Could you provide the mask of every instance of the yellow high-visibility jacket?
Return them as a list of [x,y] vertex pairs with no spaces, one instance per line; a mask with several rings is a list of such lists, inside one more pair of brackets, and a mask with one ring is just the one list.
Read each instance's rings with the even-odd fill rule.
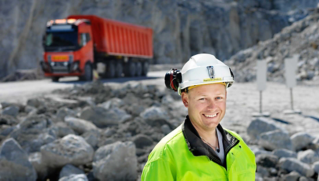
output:
[[184,123],[162,139],[155,147],[149,156],[141,177],[141,181],[154,181],[158,180],[169,181],[173,180],[198,181],[228,181],[254,181],[256,168],[255,158],[254,154],[239,135],[229,130],[223,129],[219,124],[217,128],[223,134],[223,143],[226,160],[223,164],[215,152],[200,139],[198,133],[192,125],[188,117],[187,117]]

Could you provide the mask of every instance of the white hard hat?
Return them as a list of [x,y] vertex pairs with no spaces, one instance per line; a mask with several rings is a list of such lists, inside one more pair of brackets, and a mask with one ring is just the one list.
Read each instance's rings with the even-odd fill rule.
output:
[[226,87],[230,87],[234,81],[234,76],[229,67],[219,60],[213,55],[209,54],[199,54],[192,56],[188,61],[183,67],[181,71],[182,77],[181,83],[179,85],[179,91],[178,89],[179,95],[183,89],[193,86],[200,85],[216,83],[225,83]]

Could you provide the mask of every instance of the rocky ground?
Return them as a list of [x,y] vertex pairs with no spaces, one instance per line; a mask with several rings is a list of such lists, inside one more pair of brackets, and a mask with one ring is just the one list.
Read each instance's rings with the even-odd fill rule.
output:
[[[133,83],[106,85],[97,82],[58,90],[48,95],[30,99],[25,104],[19,103],[1,102],[2,108],[0,118],[0,165],[5,169],[0,169],[0,180],[75,180],[79,179],[88,180],[138,180],[149,153],[158,141],[177,126],[182,123],[187,113],[178,96],[175,92],[164,89],[164,85]],[[270,118],[252,118],[252,113],[259,111],[259,94],[254,83],[235,83],[228,91],[227,112],[223,120],[222,125],[239,133],[250,146],[255,153],[258,166],[256,180],[317,180],[319,169],[319,107],[317,89],[317,85],[299,85],[294,90],[294,99],[295,107],[302,110],[302,114],[292,115],[286,115],[281,112],[290,108],[289,91],[284,85],[276,83],[268,83],[266,91],[263,92],[263,110],[271,113]]]

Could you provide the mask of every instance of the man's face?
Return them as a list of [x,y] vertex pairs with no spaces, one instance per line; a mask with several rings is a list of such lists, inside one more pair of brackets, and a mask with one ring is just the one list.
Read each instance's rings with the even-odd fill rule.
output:
[[182,93],[182,100],[184,104],[188,109],[188,113],[191,121],[195,128],[199,131],[198,129],[205,131],[210,131],[214,130],[224,117],[226,109],[226,100],[227,94],[225,86],[221,84],[207,84],[209,85],[204,85],[196,87],[192,89],[187,93]]

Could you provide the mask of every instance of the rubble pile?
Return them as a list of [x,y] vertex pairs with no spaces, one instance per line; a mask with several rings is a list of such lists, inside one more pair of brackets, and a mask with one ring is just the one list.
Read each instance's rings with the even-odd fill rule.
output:
[[[159,140],[183,122],[188,112],[175,92],[158,88],[156,85],[130,84],[115,86],[108,86],[95,82],[53,92],[59,97],[40,97],[29,99],[26,104],[3,102],[0,118],[0,165],[5,169],[0,169],[1,179],[6,180],[81,180],[139,180],[143,168],[149,153]],[[258,166],[257,173],[257,179],[268,178],[281,178],[285,180],[310,179],[317,180],[319,169],[319,139],[302,132],[291,135],[284,129],[262,118],[252,121],[247,130],[250,140],[246,140],[255,153]]]

